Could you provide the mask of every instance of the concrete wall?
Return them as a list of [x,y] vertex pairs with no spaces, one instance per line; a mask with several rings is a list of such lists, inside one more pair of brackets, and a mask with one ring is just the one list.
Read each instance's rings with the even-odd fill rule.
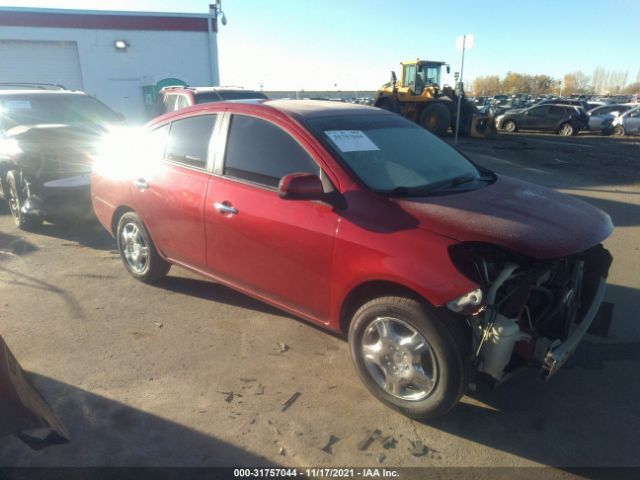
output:
[[[144,120],[144,105],[142,86],[151,85],[164,78],[175,77],[195,86],[219,85],[219,78],[217,56],[216,34],[212,32],[112,30],[65,28],[19,27],[3,26],[0,30],[0,40],[53,41],[68,41],[77,43],[83,85],[86,92],[96,97],[134,122]],[[114,46],[114,40],[126,40],[129,44],[127,51],[117,51]]]

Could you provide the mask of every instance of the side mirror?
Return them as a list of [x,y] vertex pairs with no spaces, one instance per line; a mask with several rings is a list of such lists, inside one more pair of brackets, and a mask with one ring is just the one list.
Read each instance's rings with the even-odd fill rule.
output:
[[278,191],[280,198],[290,200],[319,200],[323,198],[325,194],[323,185],[320,179],[317,175],[306,173],[295,173],[284,176],[279,182]]
[[447,64],[446,69],[447,74],[450,74],[450,66],[448,65]]
[[391,74],[390,81],[393,86],[397,81],[397,77],[395,72],[393,71],[391,71]]

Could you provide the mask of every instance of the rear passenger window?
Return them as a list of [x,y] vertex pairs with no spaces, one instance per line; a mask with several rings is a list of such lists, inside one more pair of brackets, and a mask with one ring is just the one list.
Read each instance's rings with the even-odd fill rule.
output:
[[205,169],[206,165],[208,147],[217,115],[201,115],[171,122],[171,125],[167,147],[165,153],[165,160],[182,164],[187,166]]
[[273,124],[264,120],[246,116],[234,115],[232,119],[227,141],[224,172],[225,175],[272,187],[276,187],[283,176],[293,173],[310,173],[320,175],[319,167],[302,147],[287,133]]
[[553,115],[557,116],[564,115],[565,113],[565,109],[561,107],[552,106],[550,110],[550,114]]

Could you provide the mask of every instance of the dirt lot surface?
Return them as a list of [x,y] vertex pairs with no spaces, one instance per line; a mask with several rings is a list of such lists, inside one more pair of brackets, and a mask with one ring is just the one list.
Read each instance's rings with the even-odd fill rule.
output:
[[[463,140],[460,148],[478,163],[505,174],[549,186],[588,201],[610,214],[617,228],[605,244],[615,256],[606,299],[616,305],[609,339],[588,336],[568,365],[547,384],[537,384],[533,369],[495,390],[479,384],[448,417],[429,423],[414,422],[377,403],[359,382],[350,361],[346,342],[266,305],[176,267],[162,283],[151,287],[135,281],[124,270],[111,237],[96,224],[67,229],[47,224],[33,234],[16,230],[5,210],[0,216],[0,331],[25,370],[68,427],[73,438],[71,443],[33,452],[15,438],[0,439],[0,466],[210,466],[214,465],[355,466],[640,466],[640,321],[640,143],[632,140],[583,136],[568,138],[513,134],[489,140]],[[380,437],[363,450],[361,443],[375,429]],[[283,413],[282,404],[298,391],[302,395]]]

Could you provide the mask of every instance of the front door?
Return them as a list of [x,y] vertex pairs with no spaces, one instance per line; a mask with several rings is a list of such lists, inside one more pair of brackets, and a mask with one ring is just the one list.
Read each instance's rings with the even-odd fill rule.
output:
[[524,129],[537,130],[541,130],[548,129],[549,121],[548,117],[550,106],[548,105],[544,105],[528,110],[524,120],[522,128]]
[[214,275],[294,308],[299,312],[323,321],[328,319],[333,250],[338,218],[331,206],[317,201],[279,199],[277,188],[280,178],[290,173],[314,173],[322,177],[327,189],[333,188],[311,155],[288,133],[271,122],[254,117],[235,115],[231,119],[226,145],[223,175],[211,179],[207,195],[205,214],[207,241],[207,261],[209,269]]

